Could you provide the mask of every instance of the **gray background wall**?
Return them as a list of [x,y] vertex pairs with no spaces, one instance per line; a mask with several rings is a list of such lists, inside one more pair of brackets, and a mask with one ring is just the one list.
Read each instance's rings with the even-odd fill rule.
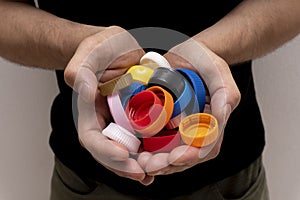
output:
[[[49,116],[51,103],[58,91],[53,71],[28,68],[10,63],[0,59],[0,144],[0,200],[47,200],[49,195],[50,178],[53,165],[53,155],[48,145],[50,131]],[[300,150],[300,122],[299,118],[300,106],[300,36],[299,36],[274,52],[254,61],[254,75],[257,94],[267,133],[267,145],[264,153],[270,192],[272,200],[293,200],[300,199],[300,160],[298,159]]]

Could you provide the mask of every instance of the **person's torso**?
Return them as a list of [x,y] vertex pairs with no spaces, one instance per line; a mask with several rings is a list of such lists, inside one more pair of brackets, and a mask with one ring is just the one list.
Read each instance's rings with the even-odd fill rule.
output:
[[[237,109],[232,113],[225,130],[225,135],[220,154],[215,159],[196,166],[183,172],[165,176],[158,176],[152,185],[145,187],[134,181],[117,176],[96,162],[92,157],[79,143],[72,112],[77,103],[72,102],[72,89],[65,84],[62,71],[57,71],[57,76],[60,92],[53,103],[51,117],[52,132],[50,140],[50,144],[56,156],[66,165],[81,175],[103,182],[125,193],[147,195],[159,194],[164,195],[177,195],[192,191],[212,182],[224,178],[237,172],[245,167],[261,154],[264,146],[264,131],[258,106],[256,101],[251,68],[251,62],[246,62],[231,69],[235,80],[242,94],[242,99]],[[127,29],[133,29],[147,27],[157,27],[166,28],[181,33],[190,37],[215,23],[220,19],[240,2],[236,0],[226,1],[217,0],[211,1],[184,1],[180,2],[170,1],[147,1],[136,3],[128,1],[97,1],[87,0],[83,1],[59,0],[39,0],[39,7],[57,16],[81,23],[103,26],[117,25]],[[252,116],[251,121],[248,116]]]

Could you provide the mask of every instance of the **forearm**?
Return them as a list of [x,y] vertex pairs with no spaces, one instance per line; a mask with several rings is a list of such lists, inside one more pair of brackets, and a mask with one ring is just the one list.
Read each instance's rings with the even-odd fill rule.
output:
[[29,5],[25,3],[0,1],[0,28],[0,56],[17,63],[27,66],[31,66],[52,69],[63,69],[71,58],[80,42],[86,37],[102,30],[103,28],[76,23],[60,18]]
[[235,64],[260,57],[273,50],[299,34],[300,30],[300,0],[246,0],[239,5],[239,6],[217,23],[211,27],[198,34],[194,37],[197,41],[202,42],[230,64]]

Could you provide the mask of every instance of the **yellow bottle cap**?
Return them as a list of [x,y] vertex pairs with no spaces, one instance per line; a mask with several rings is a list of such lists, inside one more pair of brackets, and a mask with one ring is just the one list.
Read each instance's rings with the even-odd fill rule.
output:
[[185,144],[196,147],[201,147],[209,145],[213,143],[218,137],[218,124],[217,120],[213,115],[206,113],[196,113],[188,116],[183,119],[179,125],[179,131],[182,139]]
[[154,70],[148,67],[140,65],[134,65],[128,69],[126,73],[130,73],[135,81],[137,81],[145,85],[147,85],[150,78]]

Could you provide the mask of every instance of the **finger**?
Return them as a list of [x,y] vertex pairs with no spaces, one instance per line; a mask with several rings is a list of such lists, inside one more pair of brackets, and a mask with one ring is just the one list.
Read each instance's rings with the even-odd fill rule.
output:
[[129,49],[123,52],[120,52],[114,59],[111,63],[108,68],[111,69],[127,68],[133,65],[141,63],[140,62],[141,57],[145,54],[145,52],[141,47],[140,48],[136,42],[136,46],[135,47],[131,47],[131,49]]
[[219,150],[220,146],[218,145],[213,145],[214,147],[212,151],[209,147],[197,148],[190,146],[186,145],[182,145],[178,147],[177,147],[171,151],[169,155],[168,160],[169,165],[168,166],[155,171],[151,172],[151,175],[166,175],[184,171],[185,170],[190,168],[200,163],[204,162],[213,158],[219,153]]
[[95,106],[96,115],[98,119],[98,124],[99,122],[100,127],[104,127],[112,121],[112,117],[110,111],[107,100],[107,98],[101,95],[99,90],[98,90],[96,95]]
[[190,167],[195,165],[209,160],[214,158],[219,154],[222,142],[223,137],[222,133],[219,138],[216,141],[216,142],[204,147],[198,148],[187,145],[182,145],[173,149],[170,153],[169,156],[168,161],[171,165],[175,166],[184,167]]
[[160,171],[160,175],[167,175],[176,173],[185,171],[186,170],[192,167],[193,165],[176,166],[171,165],[169,167],[164,169]]
[[147,164],[153,155],[149,152],[143,151],[145,152],[141,152],[138,156],[137,161],[141,167],[145,170],[146,170],[146,168]]
[[124,74],[129,67],[139,64],[140,59],[145,53],[143,49],[136,49],[124,54],[117,58],[109,65],[105,71],[101,70],[100,70],[96,72],[97,76],[97,79],[101,82],[105,82],[114,78],[119,75]]
[[144,179],[140,181],[140,183],[146,186],[147,186],[153,183],[155,178],[153,177],[155,176],[152,176],[146,175]]
[[175,155],[177,159],[174,161],[171,154],[172,152],[170,154],[166,153],[162,153],[154,155],[151,159],[148,160],[146,170],[147,174],[153,176],[160,175],[164,175],[171,174],[183,171],[197,164],[200,160],[198,155],[199,151],[199,149],[192,147],[183,145],[189,149],[191,149],[195,150],[195,153],[191,155],[189,154],[193,151],[183,151],[187,149],[181,147],[181,151],[177,152],[174,152],[179,154]]
[[142,182],[143,180],[146,183],[151,180],[145,180],[146,176],[143,170],[140,166],[136,161],[135,159],[130,158],[124,161],[113,161],[108,164],[110,165],[105,165],[105,167],[112,171],[119,176]]
[[212,114],[211,109],[211,108],[210,104],[205,104],[204,111],[202,112]]
[[152,176],[161,174],[160,173],[160,171],[169,166],[168,158],[169,154],[167,153],[160,153],[153,155],[148,161],[145,170],[148,175],[152,175]]
[[173,149],[170,153],[168,158],[168,162],[175,166],[180,166],[191,165],[194,163],[200,162],[199,161],[199,148],[194,147],[187,145],[182,145]]
[[[149,152],[143,151],[145,152],[142,152],[138,155],[137,160],[138,163],[145,172],[146,166],[149,160],[153,155]],[[145,178],[144,179],[140,181],[140,183],[146,186],[150,185],[154,180],[154,176],[153,176],[146,174]]]

